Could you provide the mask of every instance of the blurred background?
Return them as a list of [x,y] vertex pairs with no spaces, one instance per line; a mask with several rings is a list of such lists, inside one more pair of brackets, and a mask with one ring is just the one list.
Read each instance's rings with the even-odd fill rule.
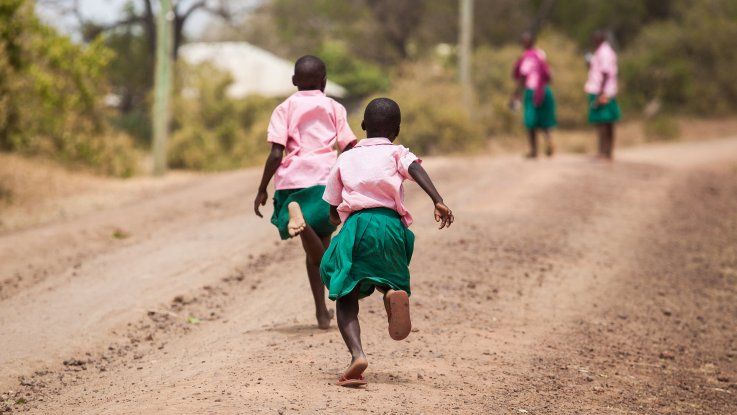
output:
[[[471,25],[470,74],[471,100],[465,99],[458,72],[460,1],[442,0],[211,0],[174,0],[168,18],[171,25],[172,90],[166,157],[169,168],[213,171],[260,164],[266,151],[265,131],[272,108],[293,91],[290,81],[293,60],[302,55],[315,54],[327,61],[330,84],[327,92],[348,106],[354,131],[360,136],[360,112],[364,103],[375,95],[391,96],[401,104],[404,117],[402,141],[420,154],[442,154],[475,151],[516,151],[524,145],[520,114],[508,110],[507,102],[514,85],[509,74],[521,50],[516,41],[523,30],[540,28],[539,46],[547,52],[552,68],[560,125],[557,133],[564,151],[585,152],[593,146],[593,134],[586,125],[586,99],[582,89],[586,73],[584,57],[592,30],[607,29],[620,55],[620,97],[625,119],[620,137],[625,144],[703,134],[705,127],[717,131],[733,129],[737,103],[737,1],[727,0],[475,0]],[[101,174],[125,177],[151,172],[152,112],[157,39],[156,27],[161,7],[158,0],[3,0],[0,4],[0,148],[4,154],[15,153]]]

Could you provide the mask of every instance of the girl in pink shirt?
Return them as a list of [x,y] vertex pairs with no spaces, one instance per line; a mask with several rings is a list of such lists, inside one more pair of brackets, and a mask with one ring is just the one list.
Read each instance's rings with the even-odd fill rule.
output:
[[262,218],[259,207],[264,205],[268,199],[267,186],[273,176],[275,181],[274,210],[271,221],[277,228],[283,240],[299,235],[307,256],[306,267],[315,304],[318,328],[328,329],[332,317],[326,306],[324,290],[319,273],[319,264],[336,228],[329,220],[329,205],[321,199],[329,172],[337,159],[336,144],[341,151],[345,151],[355,144],[356,138],[348,125],[345,107],[324,95],[326,80],[326,66],[319,58],[307,55],[296,61],[293,82],[299,89],[274,110],[268,129],[267,139],[272,145],[254,204],[255,214]]
[[362,127],[367,133],[367,138],[362,140],[350,151],[342,154],[330,173],[323,198],[330,206],[330,218],[336,225],[343,221],[343,227],[325,252],[320,269],[322,280],[329,290],[329,298],[336,301],[338,328],[352,356],[350,365],[336,383],[341,386],[358,386],[367,384],[362,375],[368,365],[361,343],[358,315],[358,300],[371,294],[376,289],[383,293],[388,318],[389,334],[394,340],[402,340],[409,335],[411,328],[409,310],[410,278],[408,266],[413,252],[414,234],[407,228],[413,221],[404,204],[402,182],[413,179],[433,199],[435,220],[440,223],[440,229],[450,226],[454,220],[453,214],[445,204],[416,156],[403,146],[392,144],[399,134],[401,118],[399,106],[389,98],[379,98],[370,102],[365,111]]

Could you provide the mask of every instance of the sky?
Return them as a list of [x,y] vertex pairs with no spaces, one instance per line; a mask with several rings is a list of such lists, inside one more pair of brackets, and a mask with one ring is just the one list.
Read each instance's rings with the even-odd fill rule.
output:
[[[121,16],[122,10],[125,4],[131,1],[136,5],[140,5],[142,0],[79,0],[81,13],[85,19],[103,23],[110,23],[118,20]],[[66,18],[51,6],[42,0],[38,0],[36,7],[38,13],[43,20],[63,32],[74,36],[76,27],[76,19],[72,17]],[[185,28],[187,36],[195,39],[199,37],[208,26],[212,19],[207,13],[199,12],[192,15]],[[261,2],[262,0],[229,0],[234,7],[246,6]],[[194,2],[196,0],[183,0],[183,6]],[[56,2],[64,2],[64,0],[56,0]],[[154,4],[159,2],[154,0]],[[73,2],[70,0],[68,4]]]

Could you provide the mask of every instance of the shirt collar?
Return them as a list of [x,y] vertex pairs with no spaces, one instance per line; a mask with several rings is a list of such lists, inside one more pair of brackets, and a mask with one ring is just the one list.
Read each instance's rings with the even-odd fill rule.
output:
[[303,91],[298,91],[294,93],[294,95],[301,96],[323,96],[326,94],[322,91],[318,90],[305,90]]
[[356,147],[363,146],[386,145],[392,145],[391,141],[387,138],[379,137],[373,137],[371,138],[365,138],[360,140],[356,145]]

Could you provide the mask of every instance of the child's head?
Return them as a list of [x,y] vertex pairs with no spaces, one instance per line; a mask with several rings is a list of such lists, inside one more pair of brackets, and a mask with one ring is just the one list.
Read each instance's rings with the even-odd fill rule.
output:
[[524,49],[529,49],[533,47],[535,43],[535,37],[531,31],[526,31],[521,34],[520,41],[520,43]]
[[401,116],[400,108],[396,102],[388,98],[376,98],[369,103],[365,109],[364,116],[361,126],[367,133],[367,138],[378,137],[384,137],[394,141],[399,134],[400,130]]
[[322,60],[317,57],[310,55],[306,55],[299,58],[295,63],[294,74],[292,78],[293,85],[297,86],[299,90],[317,90],[324,91],[327,79],[326,72],[326,66]]

